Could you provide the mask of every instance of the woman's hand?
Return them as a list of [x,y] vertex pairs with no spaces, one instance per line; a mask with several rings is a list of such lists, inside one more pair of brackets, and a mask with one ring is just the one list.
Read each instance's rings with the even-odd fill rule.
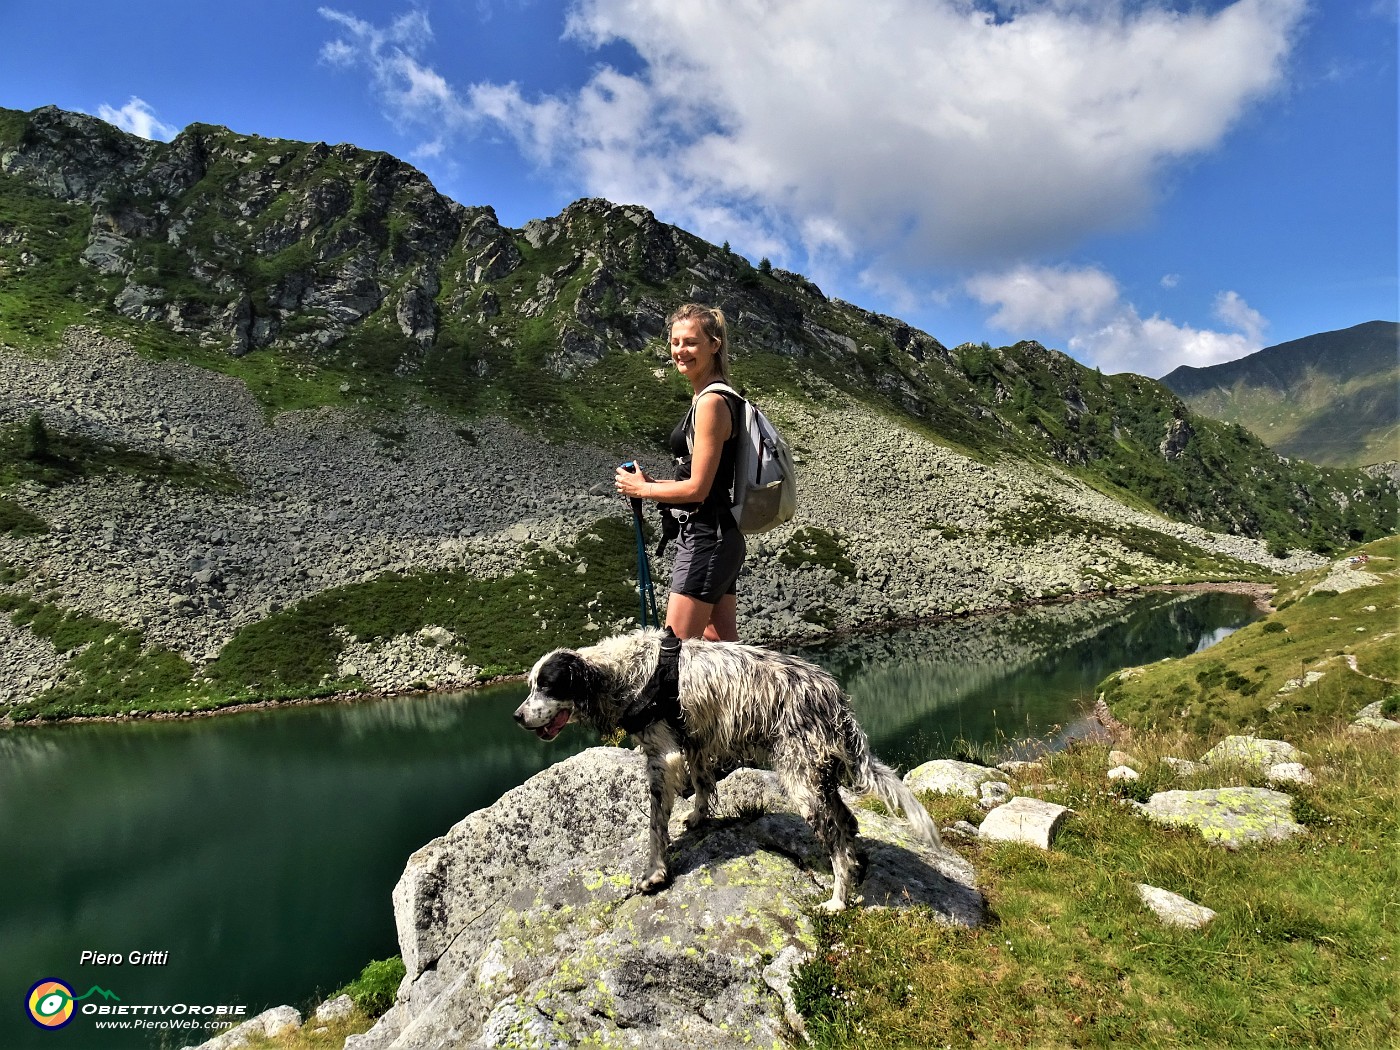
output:
[[643,498],[646,490],[653,480],[641,469],[639,464],[634,464],[634,470],[628,470],[623,467],[618,467],[615,473],[615,486],[619,494],[628,498]]

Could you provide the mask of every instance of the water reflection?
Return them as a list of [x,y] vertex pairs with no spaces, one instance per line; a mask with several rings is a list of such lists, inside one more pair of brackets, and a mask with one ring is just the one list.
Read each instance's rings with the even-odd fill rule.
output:
[[1117,668],[1190,654],[1259,616],[1248,597],[1230,594],[1157,593],[1135,598],[1109,598],[1038,607],[1005,617],[967,619],[876,636],[858,637],[804,653],[834,673],[853,698],[855,709],[879,755],[906,768],[963,747],[993,745],[1010,752],[1016,742],[1036,737],[1063,746],[1065,725],[1081,720],[1097,683]]

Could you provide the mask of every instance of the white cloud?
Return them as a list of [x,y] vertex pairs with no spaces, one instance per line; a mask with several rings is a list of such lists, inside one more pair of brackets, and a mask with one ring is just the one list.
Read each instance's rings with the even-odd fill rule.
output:
[[699,199],[744,214],[796,240],[803,222],[818,216],[863,250],[917,265],[1002,258],[1070,243],[1086,232],[1123,225],[1151,206],[1155,176],[1166,162],[1214,147],[1250,101],[1276,87],[1303,0],[1242,0],[1218,12],[1181,13],[1155,5],[1023,3],[1001,21],[957,0],[811,0],[760,4],[731,0],[692,5],[663,0],[580,0],[571,10],[567,33],[586,45],[629,43],[643,63],[634,76],[604,67],[572,96],[518,98],[506,131],[518,135],[541,163],[578,162],[590,191],[621,200],[639,200],[684,220]]
[[1159,283],[1162,288],[1170,290],[1178,287],[1181,279],[1181,275],[1174,273],[1170,273],[1162,276]]
[[158,119],[148,103],[136,96],[132,96],[126,105],[118,109],[105,104],[99,106],[98,117],[127,132],[146,139],[169,141],[178,133],[179,129]]
[[[344,68],[364,67],[370,74],[373,85],[394,119],[428,126],[437,131],[471,124],[476,118],[461,102],[455,90],[439,72],[420,61],[419,55],[433,42],[433,33],[425,11],[415,10],[399,16],[386,27],[381,27],[332,8],[320,7],[317,13],[339,28],[340,35],[321,46],[320,59],[328,64]],[[418,148],[432,150],[430,142]]]
[[1216,296],[1213,312],[1215,317],[1243,334],[1252,342],[1259,342],[1268,324],[1267,320],[1257,311],[1250,307],[1238,293],[1233,291],[1224,291]]
[[1004,273],[975,275],[966,282],[966,290],[981,303],[998,307],[988,322],[998,328],[1025,338],[1033,331],[1048,330],[1062,332],[1068,329],[1079,329],[1099,323],[1118,305],[1119,291],[1112,277],[1097,268],[1035,267],[1022,265]]
[[968,0],[721,0],[684,4],[668,0],[573,0],[565,34],[587,49],[624,42],[640,60],[636,73],[599,65],[577,89],[548,96],[509,82],[451,86],[420,60],[418,48],[432,34],[422,13],[408,14],[384,30],[329,8],[320,9],[342,32],[322,53],[327,62],[362,61],[395,114],[440,128],[496,124],[536,166],[554,172],[574,190],[649,206],[664,217],[753,253],[758,242],[855,256],[865,264],[897,269],[997,262],[1070,246],[1087,233],[1120,227],[1149,210],[1164,165],[1214,148],[1250,104],[1277,88],[1306,0],[1239,0],[1217,10],[1163,0],[1010,0],[995,17]]
[[988,322],[1016,338],[1063,338],[1067,350],[1076,357],[1109,373],[1129,371],[1159,378],[1180,365],[1202,367],[1241,357],[1261,348],[1261,336],[1268,322],[1233,290],[1219,293],[1214,300],[1214,315],[1236,331],[1222,332],[1180,324],[1156,314],[1144,319],[1132,303],[1124,299],[1116,280],[1099,268],[1041,267],[1021,266],[1003,273],[980,274],[965,282],[966,292],[983,305],[996,308]]

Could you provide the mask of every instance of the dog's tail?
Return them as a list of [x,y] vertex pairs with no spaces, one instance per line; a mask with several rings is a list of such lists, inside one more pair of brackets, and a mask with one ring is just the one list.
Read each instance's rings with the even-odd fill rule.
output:
[[937,826],[912,791],[892,768],[884,764],[871,753],[868,740],[852,718],[848,727],[851,751],[856,760],[852,763],[853,785],[857,790],[874,795],[890,809],[901,812],[919,837],[932,845],[941,846],[941,838]]

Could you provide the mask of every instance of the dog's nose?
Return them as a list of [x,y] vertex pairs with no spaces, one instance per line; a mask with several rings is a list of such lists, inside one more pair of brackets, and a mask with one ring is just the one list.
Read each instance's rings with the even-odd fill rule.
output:
[[518,723],[523,723],[524,719],[523,709],[517,708],[513,715],[514,720]]

